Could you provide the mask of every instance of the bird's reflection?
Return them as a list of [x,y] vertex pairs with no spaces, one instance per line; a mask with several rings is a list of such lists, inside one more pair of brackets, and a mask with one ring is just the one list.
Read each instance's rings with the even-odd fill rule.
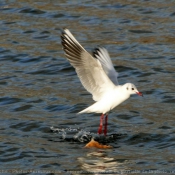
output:
[[128,160],[121,160],[116,158],[110,157],[107,155],[113,150],[103,151],[105,150],[101,150],[92,152],[86,154],[86,157],[79,157],[78,160],[80,164],[80,169],[83,171],[80,173],[92,173],[96,175],[101,174],[121,174],[121,172],[125,172],[122,170],[125,170],[127,166]]
[[[79,157],[77,158],[79,166],[75,169],[68,169],[65,171],[75,175],[82,174],[96,174],[94,175],[103,174],[126,174],[129,161],[128,159],[124,159],[119,156],[114,156],[113,151],[116,151],[112,148],[108,149],[102,149],[96,148],[90,147],[92,148],[84,148],[86,147],[82,148],[86,152],[83,157]],[[70,128],[58,128],[50,127],[51,131],[54,132],[58,133],[58,136],[65,141],[72,142],[86,143],[90,141],[93,137],[100,143],[105,144],[110,143],[114,143],[118,140],[122,138],[125,138],[127,136],[124,134],[112,134],[105,137],[96,136],[96,135],[97,134],[88,132],[82,129]]]

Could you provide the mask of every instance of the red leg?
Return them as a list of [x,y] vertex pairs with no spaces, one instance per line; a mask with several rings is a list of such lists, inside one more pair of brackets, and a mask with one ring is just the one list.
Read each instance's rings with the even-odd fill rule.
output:
[[108,115],[107,114],[105,118],[104,129],[104,134],[106,137],[107,133],[107,126],[108,122],[107,124],[108,119]]
[[100,118],[100,123],[98,131],[98,134],[101,134],[102,132],[103,126],[103,122],[104,114],[102,114]]

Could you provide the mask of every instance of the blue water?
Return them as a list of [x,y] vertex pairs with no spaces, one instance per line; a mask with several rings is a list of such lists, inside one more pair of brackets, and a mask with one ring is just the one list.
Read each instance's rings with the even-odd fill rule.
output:
[[[175,40],[174,34],[175,30],[175,2],[162,0],[158,1],[113,1],[109,2],[105,1],[94,2],[90,1],[48,1],[2,0],[0,4],[0,106],[1,113],[0,121],[0,154],[0,172],[6,174],[82,174],[86,172],[99,174],[105,172],[119,174],[127,174],[132,173],[139,174],[146,173],[159,174],[164,173],[175,174],[175,156],[174,152],[175,144],[175,124],[174,120],[175,112],[175,80],[175,51],[174,46]],[[98,114],[89,114],[77,115],[75,114],[93,103],[91,96],[82,86],[74,70],[65,58],[60,39],[60,28],[68,28],[90,53],[96,46],[102,46],[108,49],[116,69],[119,73],[119,83],[133,82],[144,95],[144,98],[134,96],[113,110],[109,116],[109,132],[107,137],[98,137],[97,132],[100,118]],[[91,149],[84,149],[85,145],[92,137],[102,143],[110,145],[114,148],[109,150]]]

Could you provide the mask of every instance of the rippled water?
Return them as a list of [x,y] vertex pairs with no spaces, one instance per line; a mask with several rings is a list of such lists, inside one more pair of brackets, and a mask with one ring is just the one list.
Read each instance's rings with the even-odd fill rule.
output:
[[[34,1],[16,0],[1,0],[0,5],[0,95],[0,108],[1,112],[0,133],[0,154],[0,172],[33,174],[37,171],[41,174],[57,173],[80,174],[86,171],[96,172],[96,174],[107,171],[112,175],[112,171],[119,174],[128,174],[132,172],[139,174],[148,172],[156,174],[169,172],[171,174],[175,173],[175,156],[174,152],[175,144],[175,124],[174,120],[175,114],[175,46],[175,2],[163,0],[151,1],[146,0],[136,1],[124,0],[112,1],[76,1],[38,0]],[[96,135],[100,117],[96,114],[75,115],[76,113],[93,103],[91,96],[84,90],[77,77],[74,70],[66,60],[60,42],[60,33],[59,28],[68,27],[84,47],[91,52],[93,48],[100,45],[107,48],[119,73],[119,80],[121,84],[128,82],[134,83],[143,94],[144,98],[134,96],[113,110],[109,117],[109,134],[106,138]],[[95,137],[99,141],[112,145],[113,149],[109,150],[89,149],[83,148],[91,137]]]

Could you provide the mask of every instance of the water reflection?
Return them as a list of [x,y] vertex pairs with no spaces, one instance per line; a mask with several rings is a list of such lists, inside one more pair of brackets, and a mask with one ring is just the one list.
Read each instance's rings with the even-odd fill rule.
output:
[[121,159],[117,159],[109,156],[108,154],[114,150],[103,151],[105,150],[97,150],[99,151],[95,151],[88,153],[87,153],[86,157],[80,157],[79,156],[78,161],[80,165],[81,170],[85,172],[92,173],[96,175],[104,173],[107,174],[122,174],[120,173],[127,169],[127,164],[130,162],[127,160]]

